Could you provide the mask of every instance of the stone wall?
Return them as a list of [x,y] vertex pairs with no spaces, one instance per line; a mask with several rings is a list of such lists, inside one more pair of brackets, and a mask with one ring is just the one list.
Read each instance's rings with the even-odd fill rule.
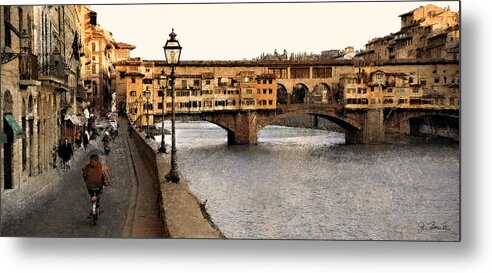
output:
[[159,189],[160,215],[165,229],[164,231],[167,236],[171,238],[225,238],[211,220],[204,207],[193,194],[190,190],[184,177],[181,177],[180,183],[171,183],[165,182],[164,176],[169,172],[170,165],[169,154],[158,154],[157,151],[158,146],[155,142],[147,141],[144,135],[133,128],[131,133],[131,137],[142,156],[150,173],[153,178],[155,183],[159,185]]

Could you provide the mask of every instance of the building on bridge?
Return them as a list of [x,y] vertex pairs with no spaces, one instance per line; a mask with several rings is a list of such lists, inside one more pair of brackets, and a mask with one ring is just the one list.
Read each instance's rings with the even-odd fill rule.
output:
[[443,8],[430,4],[415,9],[399,16],[401,19],[401,27],[399,31],[386,36],[374,38],[365,45],[365,50],[355,57],[367,60],[395,60],[426,58],[434,59],[455,60],[459,60],[459,42],[460,38],[459,21],[459,12],[454,12],[448,8]]
[[[333,121],[352,133],[347,135],[352,143],[381,141],[385,130],[384,120],[397,113],[403,113],[391,123],[399,132],[406,133],[410,132],[410,125],[400,125],[415,117],[402,114],[405,113],[431,113],[436,116],[439,111],[452,113],[453,119],[459,110],[459,61],[437,60],[395,60],[377,63],[363,62],[356,60],[336,60],[313,62],[288,61],[259,63],[254,61],[185,61],[176,68],[176,113],[180,116],[190,115],[218,124],[231,132],[230,143],[255,142],[257,131],[275,119],[301,113],[321,116]],[[125,106],[130,117],[139,126],[152,126],[171,111],[171,94],[170,85],[164,93],[160,82],[161,70],[168,76],[171,68],[162,61],[147,61],[136,58],[119,62],[115,65],[119,75],[116,80],[119,103]],[[142,93],[147,89],[152,93],[148,102]],[[248,120],[259,124],[244,130]],[[376,129],[367,131],[363,124],[373,124]]]

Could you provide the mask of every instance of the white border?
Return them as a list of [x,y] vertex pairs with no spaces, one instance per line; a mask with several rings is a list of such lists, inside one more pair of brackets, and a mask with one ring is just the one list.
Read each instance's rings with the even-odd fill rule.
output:
[[[292,241],[261,241],[162,240],[82,239],[40,239],[0,238],[0,271],[5,272],[145,272],[152,270],[178,272],[309,272],[317,271],[334,272],[491,272],[491,238],[492,228],[490,164],[490,139],[492,125],[488,111],[491,100],[490,80],[491,48],[491,17],[488,0],[462,0],[462,104],[461,132],[462,136],[462,180],[462,243],[374,242]],[[62,1],[19,1],[5,0],[2,5],[11,4],[65,3]],[[135,1],[107,0],[90,3],[118,3]],[[171,2],[150,0],[144,2]],[[84,3],[79,0],[68,3]]]

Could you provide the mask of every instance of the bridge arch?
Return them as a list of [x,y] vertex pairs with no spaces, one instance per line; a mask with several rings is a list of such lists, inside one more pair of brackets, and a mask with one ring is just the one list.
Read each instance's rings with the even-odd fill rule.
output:
[[385,122],[385,129],[389,132],[396,132],[400,134],[407,134],[414,135],[422,133],[447,137],[452,139],[459,140],[459,116],[455,113],[451,112],[433,111],[418,111],[414,112],[398,113],[388,118]]
[[294,85],[291,98],[291,103],[293,104],[297,104],[308,103],[309,101],[309,89],[307,85],[303,83],[298,83]]
[[314,87],[310,97],[310,102],[315,103],[333,103],[333,95],[328,84],[324,83],[319,83],[314,86]]
[[289,96],[286,87],[282,84],[278,83],[277,86],[277,104],[281,104],[283,105],[287,104],[289,100]]

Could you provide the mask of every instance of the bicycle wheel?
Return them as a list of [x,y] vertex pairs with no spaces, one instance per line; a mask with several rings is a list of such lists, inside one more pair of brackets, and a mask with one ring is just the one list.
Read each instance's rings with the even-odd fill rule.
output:
[[98,215],[97,214],[93,214],[92,217],[93,226],[94,225],[96,225],[98,219]]

